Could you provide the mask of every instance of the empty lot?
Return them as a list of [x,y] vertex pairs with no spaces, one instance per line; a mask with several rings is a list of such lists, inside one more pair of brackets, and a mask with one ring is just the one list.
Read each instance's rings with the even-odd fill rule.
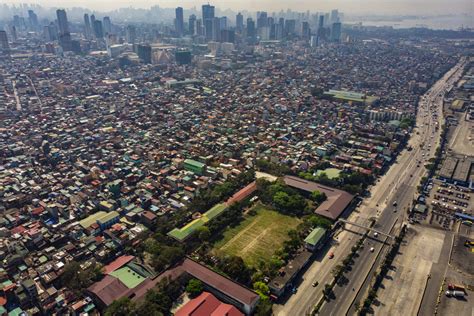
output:
[[288,231],[296,228],[301,221],[297,218],[284,215],[268,209],[261,205],[257,205],[254,209],[256,214],[247,218],[238,226],[230,229],[224,233],[224,238],[215,244],[215,249],[230,255],[241,256],[247,265],[256,265],[261,260],[267,260],[273,255],[275,251],[281,247],[284,241],[288,239]]

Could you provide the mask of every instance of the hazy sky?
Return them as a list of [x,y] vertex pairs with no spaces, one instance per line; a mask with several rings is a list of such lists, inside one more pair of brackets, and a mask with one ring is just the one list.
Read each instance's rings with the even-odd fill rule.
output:
[[[290,8],[295,11],[302,11],[309,10],[313,12],[320,11],[326,11],[334,8],[338,8],[348,14],[370,13],[391,14],[409,14],[426,15],[450,13],[466,13],[470,15],[474,15],[474,0],[215,0],[209,2],[221,9],[246,10],[250,11],[265,10],[270,12],[289,9]],[[64,7],[70,7],[79,6],[97,10],[107,10],[130,6],[144,8],[148,8],[153,5],[158,5],[161,7],[172,7],[181,6],[185,8],[198,7],[208,2],[207,1],[185,0],[1,0],[0,3],[12,3],[16,4],[27,3],[33,3],[45,6]]]

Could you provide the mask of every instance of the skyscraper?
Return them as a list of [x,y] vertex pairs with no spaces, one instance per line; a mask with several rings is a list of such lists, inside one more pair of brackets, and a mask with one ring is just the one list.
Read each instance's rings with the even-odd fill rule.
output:
[[135,26],[131,25],[128,25],[126,29],[126,39],[127,43],[132,44],[134,44],[136,41],[136,31]]
[[189,23],[188,21],[189,27],[189,34],[192,35],[196,35],[196,15],[192,14],[189,17]]
[[310,29],[309,22],[305,21],[303,22],[302,23],[302,38],[306,40],[309,40],[311,35],[311,31]]
[[144,63],[149,64],[151,63],[152,55],[152,50],[150,45],[138,45],[137,50],[137,54],[139,57]]
[[332,24],[331,33],[331,41],[339,42],[341,38],[341,30],[342,26],[340,22],[336,22]]
[[257,29],[259,29],[263,27],[266,27],[268,23],[268,19],[267,12],[261,11],[263,12],[257,12]]
[[68,21],[67,18],[66,11],[63,9],[59,9],[55,12],[57,13],[57,18],[59,30],[59,34],[62,35],[69,33]]
[[59,9],[55,12],[57,13],[57,18],[59,30],[59,38],[60,46],[62,47],[63,51],[72,51],[72,43],[71,36],[69,32],[69,28],[68,23],[66,12],[64,9]]
[[92,37],[92,31],[89,16],[88,14],[84,14],[85,33],[85,36],[87,39],[91,39]]
[[9,46],[8,39],[6,31],[2,30],[0,30],[0,48],[5,51],[9,49]]
[[110,17],[107,16],[103,18],[103,30],[104,34],[111,34],[112,32],[112,27]]
[[202,6],[202,16],[205,33],[205,37],[209,40],[213,38],[213,26],[215,14],[215,7],[208,4]]
[[331,22],[339,22],[339,16],[338,16],[339,14],[337,9],[331,11],[331,17],[330,15]]
[[254,44],[256,40],[256,32],[255,23],[252,18],[248,18],[247,21],[247,25],[246,29],[247,33],[247,40],[249,44]]
[[243,21],[243,15],[239,12],[236,16],[236,30],[238,33],[242,33],[244,24]]
[[103,28],[102,23],[103,22],[99,20],[95,20],[93,25],[95,37],[99,39],[103,38],[104,36]]
[[222,28],[221,27],[221,22],[219,17],[214,17],[212,25],[212,40],[215,41],[219,41],[220,39],[220,32]]
[[175,10],[175,30],[178,37],[180,37],[183,35],[184,31],[184,21],[183,8],[181,7],[177,7]]
[[28,16],[29,26],[31,30],[37,30],[39,25],[38,21],[38,17],[37,16],[33,10],[28,10]]

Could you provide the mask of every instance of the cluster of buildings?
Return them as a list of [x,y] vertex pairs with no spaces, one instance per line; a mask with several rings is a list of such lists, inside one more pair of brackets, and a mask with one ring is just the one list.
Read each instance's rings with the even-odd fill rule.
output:
[[[127,26],[123,40],[109,20],[86,16],[84,37],[72,32],[64,10],[57,10],[57,19],[46,31],[58,37],[51,42],[38,33],[21,32],[10,42],[6,32],[0,32],[0,45],[11,54],[0,60],[0,313],[25,310],[47,313],[85,313],[108,306],[114,299],[125,296],[140,297],[161,278],[126,256],[126,249],[139,243],[141,234],[154,227],[159,220],[186,208],[201,191],[255,166],[257,160],[263,159],[288,166],[296,172],[310,170],[325,160],[337,172],[352,170],[375,175],[391,162],[409,132],[400,126],[400,119],[415,117],[418,95],[455,62],[450,46],[431,42],[359,41],[348,43],[328,43],[315,50],[299,39],[287,44],[280,39],[296,32],[297,19],[303,21],[302,34],[306,37],[330,38],[341,31],[337,12],[316,17],[304,14],[295,19],[275,19],[260,11],[256,23],[239,15],[235,29],[228,29],[222,16],[217,22],[212,5],[204,5],[202,18],[185,24],[182,10],[176,10],[175,33],[181,37],[190,32],[204,38],[203,44],[187,46],[185,37],[176,42],[166,38],[158,43],[138,44],[136,28]],[[258,295],[190,260],[186,261],[167,274],[180,275],[185,273],[201,280],[219,303],[206,293],[200,300],[223,310],[229,302],[245,313],[251,313],[258,301]],[[85,267],[96,262],[107,266],[105,278],[88,289],[88,296],[80,297],[58,283],[65,266],[70,261],[80,261]],[[342,192],[320,187],[329,197],[319,211],[328,218],[339,216],[342,204],[353,199]],[[198,226],[208,218],[226,211],[226,205],[217,205],[202,216],[186,219]],[[261,38],[247,43],[244,47],[224,45],[233,32],[247,38]],[[317,248],[324,232],[315,232],[307,239],[308,249]],[[174,239],[185,240],[188,232],[179,227],[169,235]],[[130,63],[124,63],[123,51],[114,45],[129,45],[137,53],[125,52]],[[108,41],[109,55],[99,52],[103,48],[97,39]],[[231,199],[237,199],[255,189],[251,186]],[[85,54],[68,54],[79,47]],[[33,11],[30,24],[36,24]]]

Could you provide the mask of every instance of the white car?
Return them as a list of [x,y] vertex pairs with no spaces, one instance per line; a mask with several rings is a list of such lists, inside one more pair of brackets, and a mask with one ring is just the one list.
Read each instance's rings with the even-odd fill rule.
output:
[[371,247],[370,250],[370,252],[374,252],[375,248],[374,250],[374,247]]

